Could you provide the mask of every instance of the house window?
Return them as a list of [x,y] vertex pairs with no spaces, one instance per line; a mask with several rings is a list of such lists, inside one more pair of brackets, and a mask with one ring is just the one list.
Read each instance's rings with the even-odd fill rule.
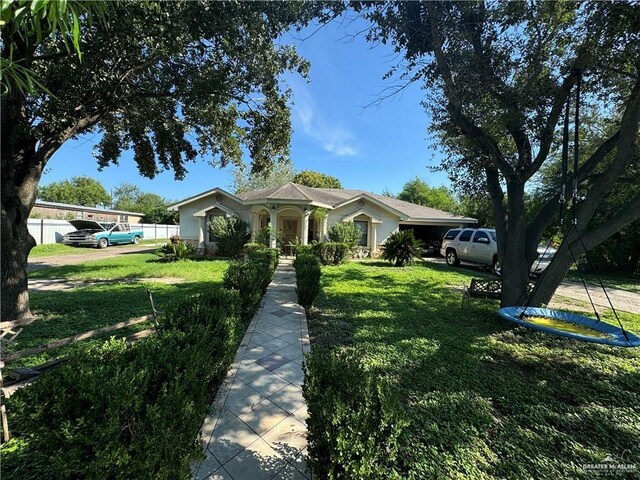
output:
[[364,247],[368,246],[368,221],[354,221],[354,224],[362,233],[360,240],[359,245]]
[[128,220],[128,215],[124,215],[123,214],[119,215],[119,221],[122,222],[127,222]]

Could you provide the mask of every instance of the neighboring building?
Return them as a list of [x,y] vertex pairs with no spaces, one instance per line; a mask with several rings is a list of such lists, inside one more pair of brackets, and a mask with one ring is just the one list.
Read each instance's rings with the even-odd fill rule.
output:
[[[214,216],[236,216],[248,222],[253,238],[264,227],[271,224],[279,233],[279,237],[284,244],[298,238],[303,244],[325,240],[328,229],[335,223],[353,221],[363,232],[361,246],[374,254],[390,234],[399,230],[414,229],[418,237],[429,243],[440,241],[448,228],[466,226],[477,223],[476,219],[461,216],[439,210],[360,190],[312,188],[289,182],[283,186],[241,193],[233,195],[217,187],[169,206],[170,210],[178,210],[180,215],[181,236],[203,250],[215,246],[206,226]],[[316,207],[326,209],[328,214],[321,222],[316,222],[311,214]],[[272,233],[271,245],[276,247],[276,238]]]
[[144,214],[140,213],[83,206],[37,200],[31,212],[31,218],[39,218],[68,220],[83,219],[104,222],[122,222],[134,224],[140,223]]

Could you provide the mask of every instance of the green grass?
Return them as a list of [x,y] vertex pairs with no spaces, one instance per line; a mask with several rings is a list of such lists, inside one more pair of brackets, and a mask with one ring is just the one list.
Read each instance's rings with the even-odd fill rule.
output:
[[[150,304],[147,295],[147,288],[152,292],[157,309],[162,311],[171,303],[188,295],[209,291],[214,284],[220,284],[228,263],[220,260],[188,261],[160,264],[154,254],[142,254],[128,254],[113,258],[67,266],[43,269],[31,274],[29,278],[64,278],[86,281],[113,281],[61,291],[31,291],[30,298],[32,312],[40,318],[32,324],[26,326],[15,342],[4,348],[8,352],[14,352],[151,313]],[[152,326],[151,322],[146,322],[66,347],[58,348],[14,362],[10,366],[34,366],[79,349],[85,349],[91,344],[113,336],[125,336]],[[171,277],[176,282],[171,284],[149,281],[121,281],[127,278]]]
[[210,281],[221,278],[222,273],[226,270],[227,263],[223,261],[199,260],[190,260],[168,263],[160,262],[158,257],[153,253],[128,253],[116,257],[69,265],[48,268],[35,271],[30,274],[30,279],[41,279],[62,278],[85,281],[98,280],[119,280],[137,278],[179,278],[194,282]]
[[[607,453],[628,463],[640,463],[640,349],[625,349],[578,342],[517,327],[499,319],[496,302],[479,300],[462,310],[460,285],[468,284],[476,272],[450,269],[444,265],[418,264],[400,270],[379,262],[360,262],[323,269],[323,291],[317,301],[318,310],[309,323],[313,344],[358,352],[367,370],[390,380],[403,403],[399,415],[408,420],[399,455],[402,478],[589,478],[579,466],[585,463],[599,463]],[[640,332],[640,316],[622,313],[621,317],[630,331]],[[335,372],[337,386],[341,372]]]

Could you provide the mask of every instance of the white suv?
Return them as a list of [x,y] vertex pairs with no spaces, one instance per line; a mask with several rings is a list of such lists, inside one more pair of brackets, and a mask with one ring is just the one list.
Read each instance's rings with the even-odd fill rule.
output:
[[[440,254],[445,257],[447,264],[451,266],[458,266],[462,261],[490,267],[496,275],[500,276],[501,268],[497,253],[497,242],[495,230],[491,229],[451,229],[444,236],[440,250]],[[550,263],[556,250],[542,245],[538,247],[538,259],[533,263],[530,273],[536,275],[542,273]]]

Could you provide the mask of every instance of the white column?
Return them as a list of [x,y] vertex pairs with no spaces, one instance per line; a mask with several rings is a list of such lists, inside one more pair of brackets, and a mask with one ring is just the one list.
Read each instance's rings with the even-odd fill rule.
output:
[[302,235],[301,242],[304,246],[308,244],[308,235],[309,225],[310,211],[308,211],[303,214],[302,231]]
[[323,219],[322,224],[320,231],[320,242],[324,242],[326,238],[328,230],[328,215]]
[[270,245],[271,248],[276,248],[276,243],[277,221],[277,216],[276,211],[275,209],[271,209],[270,211],[269,209],[270,215],[270,224],[271,228]]
[[371,245],[371,252],[374,253],[377,251],[377,227],[378,225],[374,223],[371,223],[372,234]]
[[258,229],[258,214],[252,211],[251,216],[251,223],[250,227],[251,235],[251,241],[255,243],[257,235]]
[[205,248],[206,222],[206,216],[201,216],[203,217],[199,217],[199,230],[198,245],[198,249],[202,249],[203,253]]

